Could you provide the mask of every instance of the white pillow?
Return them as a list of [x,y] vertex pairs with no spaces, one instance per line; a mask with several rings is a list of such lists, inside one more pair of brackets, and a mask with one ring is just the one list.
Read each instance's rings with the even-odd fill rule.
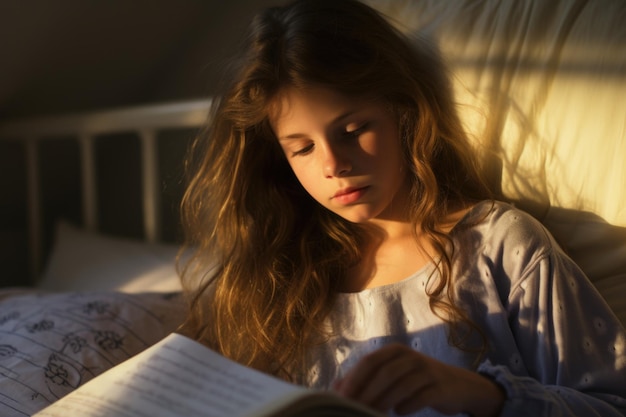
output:
[[52,251],[38,288],[53,291],[66,291],[113,290],[127,292],[144,292],[148,291],[165,292],[181,290],[180,279],[175,267],[175,260],[178,250],[177,246],[160,244],[151,244],[130,239],[110,237],[82,230],[65,222],[60,222],[57,227],[55,240]]

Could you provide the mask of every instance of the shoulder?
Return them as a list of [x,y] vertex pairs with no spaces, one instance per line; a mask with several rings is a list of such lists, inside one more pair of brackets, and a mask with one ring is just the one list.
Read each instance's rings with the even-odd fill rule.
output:
[[455,244],[455,253],[463,258],[471,257],[492,263],[493,267],[511,278],[523,276],[528,269],[552,254],[554,250],[559,250],[557,244],[542,224],[529,214],[507,203],[496,201],[484,201],[475,205],[453,230],[452,237]]
[[469,233],[483,241],[492,243],[499,242],[511,244],[522,242],[526,245],[530,243],[551,247],[554,242],[550,234],[540,222],[529,214],[508,203],[497,201],[482,201],[475,205],[457,225],[454,231],[454,236]]

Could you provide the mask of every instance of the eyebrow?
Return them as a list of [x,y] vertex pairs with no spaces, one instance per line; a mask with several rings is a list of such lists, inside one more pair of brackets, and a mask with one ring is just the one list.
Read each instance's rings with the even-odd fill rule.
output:
[[[330,122],[330,125],[335,124],[346,118],[347,118],[354,114],[358,112],[360,110],[356,109],[358,110],[349,110],[341,114],[335,118]],[[291,134],[286,136],[282,136],[278,138],[279,142],[280,140],[291,139],[297,139],[306,137],[309,136],[303,133],[293,133]]]

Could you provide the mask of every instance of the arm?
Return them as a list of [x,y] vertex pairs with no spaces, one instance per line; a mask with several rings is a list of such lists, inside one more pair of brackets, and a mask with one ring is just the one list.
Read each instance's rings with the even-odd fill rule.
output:
[[[486,361],[471,378],[461,371],[413,352],[403,365],[392,365],[397,359],[390,352],[388,361],[384,352],[366,357],[336,386],[339,392],[377,406],[383,396],[397,408],[411,403],[412,412],[426,405],[447,413],[454,410],[486,415],[497,408],[498,395],[487,382],[497,384],[506,397],[499,415],[509,417],[525,415],[542,416],[626,416],[626,333],[593,286],[573,262],[564,255],[540,226],[516,215],[520,222],[517,226],[508,224],[498,229],[502,235],[491,240],[493,251],[489,256],[467,253],[477,263],[476,270],[491,268],[490,300],[496,299],[489,309],[490,315],[500,315],[501,328],[490,336],[501,339],[520,355],[520,364],[513,369]],[[502,260],[501,253],[518,253],[526,251],[523,258]],[[485,410],[472,409],[471,400],[493,407]],[[395,366],[400,369],[395,376],[391,370]],[[411,394],[393,394],[396,390]],[[396,395],[403,400],[391,400]],[[388,401],[381,406],[390,406]]]
[[490,376],[506,390],[507,398],[501,415],[509,417],[520,415],[520,407],[536,416],[562,415],[567,416],[626,416],[626,331],[596,290],[579,268],[547,237],[550,246],[547,252],[527,267],[523,275],[511,290],[507,304],[508,321],[524,363],[530,377],[519,377],[505,367],[493,365],[487,362],[481,365],[479,372]]

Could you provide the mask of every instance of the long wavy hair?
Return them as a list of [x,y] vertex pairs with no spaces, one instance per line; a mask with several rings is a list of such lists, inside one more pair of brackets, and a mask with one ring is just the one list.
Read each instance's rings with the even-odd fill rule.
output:
[[394,110],[411,179],[410,216],[415,230],[425,234],[436,250],[439,273],[428,287],[431,309],[449,324],[451,343],[461,346],[469,330],[476,328],[455,302],[451,281],[452,240],[440,227],[452,210],[490,196],[456,112],[448,78],[434,50],[405,37],[374,9],[354,0],[299,0],[282,7],[269,8],[252,21],[243,52],[231,70],[232,81],[218,99],[206,129],[195,140],[188,162],[191,178],[181,206],[187,243],[195,252],[183,269],[183,283],[190,298],[190,312],[182,331],[237,361],[289,380],[297,380],[298,365],[309,347],[329,337],[323,325],[347,270],[361,261],[367,235],[363,226],[348,222],[315,202],[299,183],[288,164],[268,121],[273,103],[284,88],[326,87],[348,96],[369,96],[383,100]]

